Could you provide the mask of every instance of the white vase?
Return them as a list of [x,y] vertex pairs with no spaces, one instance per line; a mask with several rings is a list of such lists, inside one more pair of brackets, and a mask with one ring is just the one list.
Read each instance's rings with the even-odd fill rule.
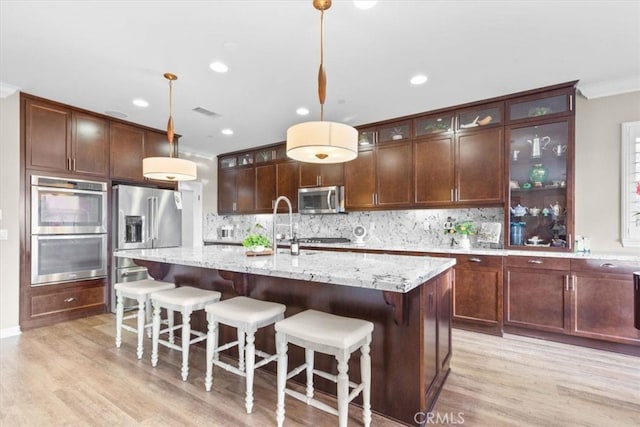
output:
[[256,245],[258,246],[254,246],[250,247],[250,250],[255,253],[262,252],[265,250],[265,246],[261,245]]
[[468,235],[461,235],[459,241],[459,247],[464,249],[468,249],[471,248],[471,243]]

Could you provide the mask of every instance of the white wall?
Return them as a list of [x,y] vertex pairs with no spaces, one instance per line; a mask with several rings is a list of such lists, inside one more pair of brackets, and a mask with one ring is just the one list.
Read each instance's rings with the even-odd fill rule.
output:
[[576,234],[590,236],[592,251],[609,251],[625,253],[639,253],[638,248],[623,248],[620,239],[620,169],[621,123],[640,120],[640,91],[621,95],[589,100],[579,97],[576,106],[576,123],[575,208],[576,212],[575,221]]
[[0,222],[0,229],[6,229],[8,233],[8,240],[0,242],[0,338],[19,333],[19,264],[20,260],[19,247],[20,242],[19,229],[19,219],[22,214],[19,207],[19,178],[20,174],[19,137],[19,92],[6,98],[0,98],[0,208],[2,215]]

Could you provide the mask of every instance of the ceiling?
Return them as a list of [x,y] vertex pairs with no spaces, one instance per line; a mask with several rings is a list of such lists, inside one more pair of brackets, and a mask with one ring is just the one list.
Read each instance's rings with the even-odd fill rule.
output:
[[[208,156],[283,141],[288,127],[298,122],[320,119],[316,77],[319,63],[320,15],[309,0],[161,1],[0,1],[0,80],[3,91],[16,87],[21,91],[100,113],[117,112],[128,115],[125,120],[165,130],[169,112],[167,71],[179,75],[174,87],[174,121],[182,152]],[[640,1],[575,1],[553,0],[521,1],[468,1],[380,0],[374,8],[360,11],[348,0],[335,0],[325,15],[325,66],[328,78],[325,119],[358,125],[579,79],[579,90],[589,98],[640,90]],[[215,60],[226,62],[230,70],[224,74],[214,73],[208,65]],[[418,72],[428,75],[428,83],[418,86],[410,85],[409,78]],[[146,109],[132,105],[133,98],[145,98],[150,104]],[[198,106],[218,114],[214,118],[192,111]],[[296,114],[297,107],[307,107],[311,113],[304,118]],[[229,137],[220,133],[230,127],[235,133]]]

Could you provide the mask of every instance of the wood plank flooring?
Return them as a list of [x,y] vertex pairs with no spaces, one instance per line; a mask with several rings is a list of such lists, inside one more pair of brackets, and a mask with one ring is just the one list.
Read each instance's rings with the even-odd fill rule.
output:
[[[180,352],[161,348],[159,365],[153,369],[150,364],[150,340],[145,341],[145,354],[139,362],[135,356],[135,334],[124,333],[122,348],[115,349],[115,315],[107,314],[23,332],[20,336],[0,340],[0,426],[275,426],[275,376],[262,372],[256,374],[254,413],[246,416],[244,409],[244,379],[215,368],[213,390],[208,393],[204,391],[204,349],[192,348],[188,382],[182,382],[179,374]],[[640,358],[510,335],[501,338],[454,329],[452,371],[428,423],[434,425],[507,426],[640,426]],[[337,426],[337,418],[288,397],[286,426]],[[351,405],[349,425],[362,425],[360,409]],[[386,427],[401,425],[374,414],[372,425]]]

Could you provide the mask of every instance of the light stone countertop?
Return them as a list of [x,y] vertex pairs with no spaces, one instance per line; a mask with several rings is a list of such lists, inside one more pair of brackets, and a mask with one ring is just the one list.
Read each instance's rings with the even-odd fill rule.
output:
[[[362,245],[357,245],[352,242],[350,243],[305,243],[300,245],[303,250],[306,247],[351,249],[364,251],[369,250],[400,251],[431,253],[438,253],[456,255],[464,254],[475,255],[514,256],[545,257],[549,257],[579,259],[591,259],[611,261],[630,262],[636,262],[640,263],[640,250],[636,253],[624,253],[602,252],[595,251],[588,253],[581,253],[554,251],[546,251],[541,249],[527,250],[501,249],[477,248],[465,249],[445,247],[433,247],[421,245],[412,245],[408,244],[396,245],[378,245],[366,242]],[[204,243],[227,244],[239,244],[242,242],[238,241],[219,239],[204,239]]]
[[435,277],[455,265],[455,259],[415,256],[310,250],[302,250],[300,256],[291,256],[285,248],[277,254],[277,261],[275,255],[261,256],[245,256],[245,248],[233,245],[211,245],[213,246],[126,250],[114,252],[114,256],[151,261],[215,269],[323,283],[406,293]]

